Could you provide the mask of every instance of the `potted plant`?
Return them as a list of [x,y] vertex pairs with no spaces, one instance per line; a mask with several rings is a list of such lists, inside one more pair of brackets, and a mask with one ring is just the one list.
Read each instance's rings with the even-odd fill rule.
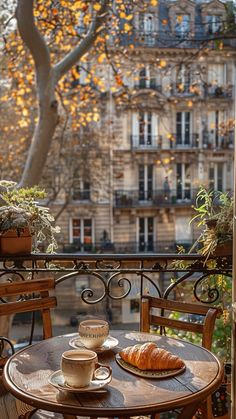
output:
[[40,243],[45,241],[47,244],[47,252],[53,253],[57,247],[55,236],[60,230],[59,227],[54,226],[54,218],[50,213],[49,209],[39,204],[37,200],[45,199],[46,195],[45,191],[36,186],[29,188],[17,188],[17,182],[2,180],[0,184],[0,248],[1,254],[7,255],[12,254],[26,254],[32,251],[39,251],[38,247]]
[[213,191],[208,191],[203,187],[201,186],[197,194],[196,201],[196,206],[193,207],[196,213],[197,214],[192,217],[191,222],[198,221],[197,226],[201,228],[201,232],[198,238],[192,247],[190,252],[198,245],[199,247],[198,252],[205,256],[207,261],[210,255],[219,255],[224,256],[232,254],[233,232],[233,199],[227,192]]

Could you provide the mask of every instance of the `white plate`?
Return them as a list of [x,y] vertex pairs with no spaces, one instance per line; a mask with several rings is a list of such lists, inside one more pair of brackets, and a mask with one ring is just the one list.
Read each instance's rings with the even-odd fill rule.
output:
[[49,377],[49,383],[53,385],[55,387],[60,390],[65,390],[69,392],[76,393],[80,393],[98,391],[105,386],[110,382],[112,377],[111,376],[104,380],[100,380],[98,379],[91,381],[91,382],[88,386],[79,388],[72,387],[66,384],[61,370],[59,370],[55,372]]
[[[95,348],[97,349],[91,349],[97,353],[100,353],[111,349],[117,346],[119,342],[118,341],[117,339],[111,336],[108,336],[108,337],[101,347]],[[85,346],[81,341],[79,335],[70,340],[69,343],[70,346],[76,349],[81,348],[85,348]]]
[[134,366],[126,362],[121,358],[119,354],[116,355],[116,360],[117,362],[122,368],[131,373],[144,378],[164,378],[171,377],[177,375],[181,373],[185,370],[186,366],[185,365],[182,367],[177,369],[171,370],[141,370]]

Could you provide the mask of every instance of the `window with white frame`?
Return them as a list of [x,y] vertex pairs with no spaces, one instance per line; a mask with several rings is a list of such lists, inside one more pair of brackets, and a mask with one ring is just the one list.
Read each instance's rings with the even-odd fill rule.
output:
[[220,63],[213,63],[208,65],[208,93],[213,95],[218,96],[222,95],[224,92],[224,88],[226,84],[226,80],[227,68],[225,62],[224,64]]
[[139,182],[139,200],[144,201],[148,200],[152,200],[153,192],[153,165],[151,164],[147,164],[145,165],[141,164],[138,166]]
[[191,113],[189,112],[177,112],[176,115],[176,146],[178,147],[189,146],[191,143]]
[[190,15],[188,14],[177,14],[176,16],[175,27],[175,31],[176,35],[182,38],[183,38],[189,34],[190,28]]
[[220,162],[212,162],[210,163],[209,172],[209,189],[211,190],[224,191],[226,187],[226,163]]
[[191,199],[191,165],[188,163],[177,163],[176,166],[176,188],[177,200],[187,200]]
[[207,16],[206,17],[206,32],[209,34],[213,34],[222,30],[222,15],[209,15]]
[[208,148],[221,148],[223,140],[223,136],[221,131],[221,127],[224,122],[225,118],[225,114],[224,111],[214,110],[216,111],[212,111],[208,112],[208,139],[207,144]]
[[153,251],[154,249],[154,217],[139,217],[137,220],[137,225],[138,245],[138,251],[143,252]]
[[[139,88],[156,88],[157,86],[157,74],[155,74],[154,70],[148,65],[147,64],[139,73]],[[160,81],[159,78],[158,76],[158,81]]]
[[88,181],[84,181],[80,179],[76,180],[75,178],[73,189],[73,194],[72,196],[73,200],[90,200],[90,184]]
[[157,145],[158,135],[158,117],[155,113],[148,111],[145,112],[141,111],[138,113],[132,113],[132,145],[136,147],[149,147]]
[[190,92],[191,80],[191,74],[190,69],[185,66],[186,65],[181,65],[178,70],[177,72],[176,81],[176,88],[178,93],[188,93]]
[[140,13],[139,16],[139,30],[142,37],[142,40],[145,45],[153,45],[155,42],[155,38],[156,24],[157,22],[156,17],[154,14],[146,13]]
[[93,238],[93,220],[90,218],[73,218],[71,219],[70,232],[70,239],[72,243],[75,243],[80,251],[88,251],[92,249],[92,245],[94,241]]

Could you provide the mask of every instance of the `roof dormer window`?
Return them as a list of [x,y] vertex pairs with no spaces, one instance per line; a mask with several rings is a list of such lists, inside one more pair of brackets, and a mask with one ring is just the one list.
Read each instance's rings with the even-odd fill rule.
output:
[[209,15],[207,16],[206,17],[206,32],[209,34],[213,34],[219,32],[222,28],[222,19],[220,15]]
[[176,16],[175,27],[175,31],[176,35],[182,38],[183,38],[189,34],[190,28],[190,15],[188,14],[177,14]]

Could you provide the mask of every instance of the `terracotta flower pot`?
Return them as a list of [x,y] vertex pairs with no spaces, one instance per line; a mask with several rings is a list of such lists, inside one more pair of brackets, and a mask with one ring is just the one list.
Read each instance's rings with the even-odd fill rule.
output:
[[28,228],[24,228],[19,231],[15,230],[11,230],[7,231],[0,235],[0,251],[1,255],[10,255],[14,254],[18,255],[22,255],[31,253],[32,249],[32,237]]
[[214,256],[228,256],[232,255],[233,247],[233,241],[231,240],[228,241],[222,244],[217,245],[217,246],[214,252],[213,253]]

